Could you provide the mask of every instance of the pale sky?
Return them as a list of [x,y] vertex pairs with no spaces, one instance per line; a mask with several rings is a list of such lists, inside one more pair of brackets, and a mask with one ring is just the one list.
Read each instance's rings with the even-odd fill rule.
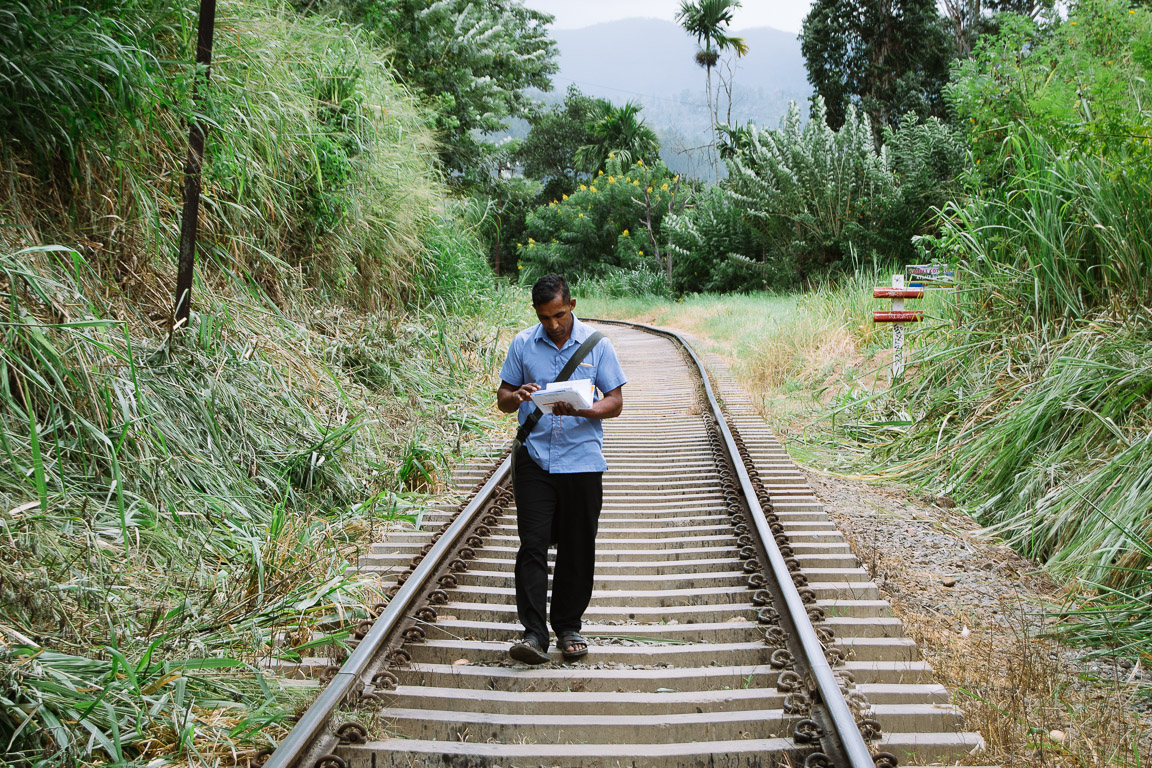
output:
[[[635,17],[651,17],[674,21],[682,0],[525,0],[525,5],[556,16],[552,27],[558,29],[580,28],[603,22]],[[812,0],[743,0],[741,7],[734,10],[732,30],[754,27],[768,27],[798,33]]]

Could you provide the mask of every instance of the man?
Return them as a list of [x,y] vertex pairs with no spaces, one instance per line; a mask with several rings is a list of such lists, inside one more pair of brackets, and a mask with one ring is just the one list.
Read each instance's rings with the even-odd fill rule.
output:
[[[601,420],[618,416],[622,409],[622,386],[627,382],[610,341],[604,337],[589,351],[570,376],[570,380],[589,379],[603,395],[590,408],[577,410],[567,403],[554,404],[552,414],[543,414],[514,457],[518,532],[521,543],[516,562],[515,577],[518,617],[524,628],[522,639],[511,647],[508,655],[520,662],[535,664],[548,662],[549,635],[545,619],[548,574],[547,555],[550,543],[556,543],[557,551],[552,587],[551,623],[565,661],[581,658],[588,653],[588,641],[579,634],[583,615],[591,598],[595,564],[595,539],[602,500],[602,473],[608,468],[602,453],[603,431]],[[576,303],[563,276],[550,274],[535,282],[531,299],[540,323],[519,333],[512,341],[502,371],[496,399],[500,410],[508,414],[518,410],[521,425],[536,408],[530,395],[554,380],[593,331],[573,315]]]

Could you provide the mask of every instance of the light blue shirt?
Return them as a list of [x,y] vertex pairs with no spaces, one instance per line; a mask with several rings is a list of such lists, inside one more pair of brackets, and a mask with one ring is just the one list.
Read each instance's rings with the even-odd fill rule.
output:
[[[603,472],[608,468],[602,452],[603,434],[602,420],[568,416],[554,416],[544,413],[526,441],[529,454],[540,467],[550,473]],[[536,383],[542,388],[556,379],[563,367],[594,330],[573,316],[573,331],[563,347],[558,349],[540,324],[520,332],[512,341],[500,375],[503,381],[517,388],[527,383]],[[570,376],[570,380],[591,379],[600,393],[606,393],[628,382],[610,340],[604,337],[587,355]],[[518,420],[522,425],[536,407],[531,401],[519,405]]]

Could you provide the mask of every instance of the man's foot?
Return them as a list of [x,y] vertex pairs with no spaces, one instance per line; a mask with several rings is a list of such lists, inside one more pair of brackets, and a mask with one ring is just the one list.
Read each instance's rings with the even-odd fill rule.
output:
[[536,665],[546,663],[551,659],[544,649],[543,644],[535,636],[527,636],[510,647],[508,654],[514,660],[525,664]]
[[589,646],[588,641],[577,632],[573,631],[566,631],[558,634],[558,644],[565,660],[573,660],[581,658],[587,655]]

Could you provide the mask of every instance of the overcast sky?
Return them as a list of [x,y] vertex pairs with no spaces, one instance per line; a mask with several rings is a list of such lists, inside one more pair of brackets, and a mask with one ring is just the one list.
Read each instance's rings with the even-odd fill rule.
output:
[[[681,0],[525,0],[525,5],[554,15],[555,20],[552,26],[557,29],[580,28],[603,22],[635,17],[653,17],[673,21],[681,5]],[[732,30],[753,27],[768,27],[798,33],[812,0],[743,0],[742,6],[734,11]]]

